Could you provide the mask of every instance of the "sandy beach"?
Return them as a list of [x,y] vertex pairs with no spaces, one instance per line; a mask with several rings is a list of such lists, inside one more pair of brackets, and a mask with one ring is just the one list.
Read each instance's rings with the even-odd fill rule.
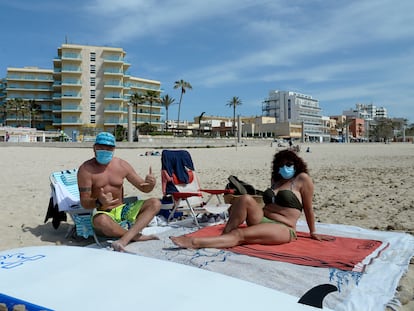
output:
[[[384,231],[396,231],[414,234],[414,160],[414,144],[392,144],[303,144],[299,154],[306,161],[315,184],[314,207],[317,221],[323,223],[343,224]],[[0,220],[0,250],[26,246],[52,244],[85,245],[93,241],[78,241],[64,239],[71,224],[63,222],[56,231],[50,222],[43,224],[50,195],[49,174],[54,171],[78,167],[83,161],[94,156],[91,148],[59,148],[8,146],[0,146],[1,159],[0,168],[2,177],[0,181],[2,212]],[[228,175],[235,175],[262,190],[269,186],[272,156],[279,148],[269,145],[263,146],[248,146],[225,148],[200,148],[188,149],[192,156],[202,184],[206,188],[223,188],[226,184]],[[151,196],[162,197],[160,176],[161,166],[160,156],[143,156],[148,149],[117,149],[115,155],[129,161],[141,175],[146,175],[150,166],[158,179],[157,186],[151,194],[140,195],[144,198]],[[412,259],[408,272],[400,281],[399,291],[403,311],[414,310],[414,260]],[[137,193],[129,184],[125,184],[125,195],[136,195]],[[305,152],[306,147],[310,147],[310,152]]]

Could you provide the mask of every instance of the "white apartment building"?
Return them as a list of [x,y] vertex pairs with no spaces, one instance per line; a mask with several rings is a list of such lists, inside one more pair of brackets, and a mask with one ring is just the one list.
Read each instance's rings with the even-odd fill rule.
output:
[[[11,108],[7,112],[2,108],[3,114],[1,118],[3,125],[18,127],[36,127],[44,129],[53,122],[52,110],[53,108],[52,89],[53,83],[53,70],[49,69],[41,69],[37,67],[31,67],[17,68],[9,67],[7,70],[7,76],[3,81],[0,92],[4,95],[0,99],[0,104],[5,109],[5,103],[12,100],[17,99],[21,100],[23,105],[27,109],[21,109],[17,110],[18,106],[15,106],[16,109]],[[39,112],[33,113],[29,113],[29,105],[32,106],[36,105]]]
[[330,141],[330,137],[321,115],[321,109],[319,106],[319,101],[311,96],[289,91],[285,91],[271,90],[269,94],[268,98],[264,100],[262,107],[262,112],[264,116],[275,117],[277,123],[282,123],[286,122],[295,123],[301,123],[303,126],[303,135],[306,141],[325,142]]
[[360,103],[356,104],[355,109],[351,109],[343,111],[343,115],[350,117],[361,118],[368,121],[383,118],[388,118],[388,116],[387,109],[383,107],[378,107],[372,104],[363,104]]
[[[160,129],[162,124],[161,103],[150,103],[143,100],[137,103],[131,103],[130,99],[133,94],[143,95],[148,91],[154,91],[159,95],[161,91],[160,81],[151,80],[130,76],[129,70],[130,64],[125,60],[126,53],[122,48],[64,44],[56,50],[58,55],[53,59],[53,70],[34,67],[16,68],[8,68],[6,77],[3,81],[3,93],[0,89],[0,105],[17,98],[27,102],[32,101],[40,106],[34,127],[47,130],[56,129],[63,130],[68,136],[72,137],[73,133],[89,135],[104,130],[113,132],[117,125],[128,128],[128,119],[132,124],[132,128],[143,123],[148,123]],[[3,124],[16,126],[21,120],[11,114],[3,117]]]

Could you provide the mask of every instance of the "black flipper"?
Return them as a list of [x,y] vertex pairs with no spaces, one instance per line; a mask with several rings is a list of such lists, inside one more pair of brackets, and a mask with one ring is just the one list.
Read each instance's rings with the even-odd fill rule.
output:
[[337,291],[338,289],[337,287],[331,284],[322,284],[314,287],[308,291],[299,299],[298,303],[299,303],[315,307],[320,308],[322,309],[323,305],[323,300],[329,293]]

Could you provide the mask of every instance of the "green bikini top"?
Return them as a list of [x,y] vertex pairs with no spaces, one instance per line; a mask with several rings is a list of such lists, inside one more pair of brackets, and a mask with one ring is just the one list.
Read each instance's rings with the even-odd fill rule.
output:
[[275,203],[280,206],[285,207],[293,208],[297,209],[301,211],[303,210],[303,206],[302,204],[294,193],[293,191],[286,189],[284,190],[279,190],[275,196],[274,199],[274,203]]
[[274,198],[274,203],[275,203],[280,206],[285,207],[298,209],[299,211],[303,211],[303,206],[293,191],[293,187],[295,182],[295,178],[291,181],[290,188],[291,189],[287,189],[279,190],[277,193]]

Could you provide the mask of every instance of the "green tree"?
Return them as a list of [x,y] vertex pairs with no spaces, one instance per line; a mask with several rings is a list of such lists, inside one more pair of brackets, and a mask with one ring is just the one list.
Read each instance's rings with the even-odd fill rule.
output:
[[2,116],[1,120],[2,120],[4,125],[8,125],[6,124],[7,122],[7,109],[6,104],[0,104],[0,112]]
[[168,128],[167,126],[169,118],[168,114],[169,108],[169,106],[173,104],[175,100],[175,99],[171,97],[167,94],[161,98],[161,104],[165,107],[166,113],[166,129],[168,132]]
[[236,117],[236,110],[237,106],[243,105],[242,104],[242,102],[239,97],[235,96],[230,100],[229,100],[227,104],[225,105],[231,107],[233,110],[233,117],[232,132],[233,136],[235,135],[235,131]]
[[126,130],[122,125],[118,124],[117,124],[115,128],[115,133],[116,141],[123,141],[125,138],[126,134]]
[[144,99],[143,95],[136,92],[132,94],[132,95],[130,98],[130,102],[134,107],[135,105],[135,128],[134,141],[138,141],[138,132],[137,134],[138,128],[138,105],[142,103]]
[[12,98],[14,99],[9,99],[6,103],[6,107],[7,113],[9,116],[9,111],[13,112],[13,113],[15,120],[15,126],[21,126],[21,121],[20,114],[21,116],[21,111],[24,107],[24,103],[23,99],[19,98]]
[[388,141],[394,136],[394,131],[395,125],[391,119],[385,118],[381,118],[377,120],[376,120],[375,124],[372,124],[370,128],[371,129],[370,133],[371,139],[378,142],[379,141],[387,142]]
[[20,108],[20,112],[22,117],[22,121],[27,119],[28,125],[31,128],[36,116],[38,115],[41,108],[41,106],[34,101],[36,100],[26,100],[28,101],[23,101]]
[[146,135],[151,133],[155,131],[156,129],[156,127],[149,124],[149,123],[146,122],[142,124],[139,127],[139,131],[144,134]]
[[414,136],[414,122],[413,124],[409,124],[406,129],[406,135],[409,136]]
[[186,89],[192,90],[192,87],[190,83],[185,81],[181,79],[182,80],[176,81],[175,81],[174,85],[174,89],[176,89],[180,88],[181,90],[180,98],[179,102],[178,115],[177,125],[177,129],[179,128],[180,118],[180,114],[182,99],[183,95],[186,91]]
[[161,101],[160,97],[160,93],[156,91],[151,90],[147,90],[143,97],[146,102],[147,100],[150,104],[150,115],[149,122],[150,128],[152,125],[152,111],[153,103],[158,103]]

